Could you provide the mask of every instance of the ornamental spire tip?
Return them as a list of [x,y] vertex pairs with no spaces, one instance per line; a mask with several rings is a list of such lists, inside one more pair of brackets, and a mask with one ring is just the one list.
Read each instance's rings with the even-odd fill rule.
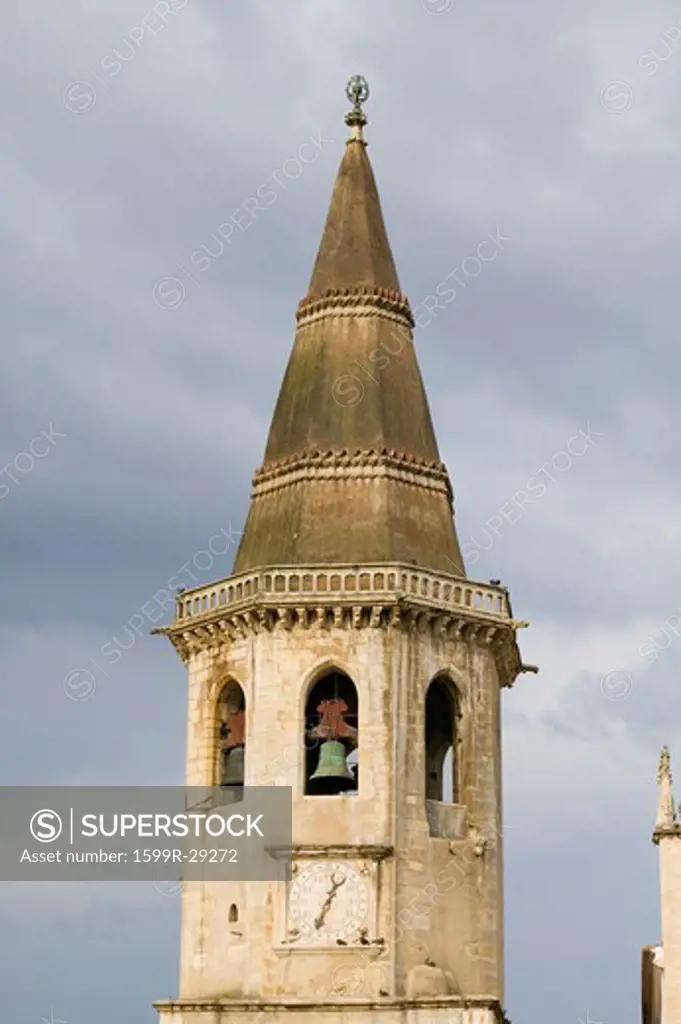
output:
[[362,109],[362,105],[369,98],[369,88],[366,79],[360,75],[353,75],[348,82],[346,89],[346,97],[353,104],[353,108],[345,117],[345,123],[352,128],[352,135],[348,141],[359,141],[364,143],[363,128],[367,123],[367,119]]

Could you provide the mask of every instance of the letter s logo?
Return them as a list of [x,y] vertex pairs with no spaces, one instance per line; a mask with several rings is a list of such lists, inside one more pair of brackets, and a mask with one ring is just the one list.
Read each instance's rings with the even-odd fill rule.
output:
[[30,830],[32,835],[37,841],[45,843],[53,841],[58,838],[62,830],[62,822],[60,817],[55,811],[48,809],[42,809],[33,815],[30,822]]

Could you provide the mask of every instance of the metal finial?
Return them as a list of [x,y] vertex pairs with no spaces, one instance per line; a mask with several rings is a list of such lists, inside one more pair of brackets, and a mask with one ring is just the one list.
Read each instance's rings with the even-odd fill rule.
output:
[[346,96],[353,105],[353,109],[345,117],[345,123],[352,128],[351,140],[364,141],[362,130],[367,121],[361,105],[369,98],[369,88],[366,79],[360,75],[353,75],[348,82],[346,89]]
[[360,75],[353,75],[348,82],[346,89],[346,95],[348,99],[356,107],[365,102],[369,96],[369,88],[366,79]]

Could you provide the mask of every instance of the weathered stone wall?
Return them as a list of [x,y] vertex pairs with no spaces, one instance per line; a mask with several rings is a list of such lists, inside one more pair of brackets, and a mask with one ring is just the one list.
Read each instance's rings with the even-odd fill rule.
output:
[[662,836],[659,843],[660,859],[662,944],[664,961],[663,998],[663,1024],[673,1024],[677,1021],[681,1021],[681,834]]
[[[427,956],[451,975],[454,993],[478,992],[503,997],[503,939],[500,786],[499,689],[493,657],[487,648],[415,633],[400,635],[403,703],[406,729],[399,731],[397,777],[405,781],[398,789],[398,889],[396,910],[398,929],[397,991],[402,992],[409,971]],[[458,761],[459,799],[466,809],[465,828],[446,838],[431,837],[424,811],[424,733],[425,691],[430,680],[445,669],[457,687],[460,708]],[[483,849],[470,833],[479,831]]]
[[[294,845],[393,846],[396,854],[378,863],[378,933],[385,941],[385,952],[354,950],[286,951],[276,948],[276,917],[280,894],[276,883],[188,883],[184,884],[180,999],[281,999],[291,996],[324,1000],[397,996],[424,983],[412,972],[430,960],[441,970],[445,994],[478,994],[503,999],[503,930],[501,896],[499,685],[491,649],[403,627],[328,628],[319,626],[286,628],[281,623],[273,630],[247,631],[242,638],[190,657],[187,785],[215,785],[215,704],[223,682],[235,678],[245,690],[247,724],[246,783],[292,786]],[[359,794],[330,797],[303,797],[304,770],[303,735],[305,701],[310,683],[333,666],[353,678],[359,694]],[[432,677],[446,670],[460,693],[460,798],[465,804],[448,836],[430,837],[426,813],[424,747],[425,691]],[[233,902],[239,909],[239,922],[228,924],[228,910]],[[181,1017],[181,1024],[194,1024],[195,1016]],[[483,835],[468,841],[473,827]]]

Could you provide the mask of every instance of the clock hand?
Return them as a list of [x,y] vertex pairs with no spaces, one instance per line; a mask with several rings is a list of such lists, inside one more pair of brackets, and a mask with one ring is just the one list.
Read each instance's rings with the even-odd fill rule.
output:
[[317,930],[321,929],[325,919],[330,909],[338,889],[345,883],[346,879],[343,877],[338,881],[334,881],[332,878],[332,885],[326,898],[314,923]]

